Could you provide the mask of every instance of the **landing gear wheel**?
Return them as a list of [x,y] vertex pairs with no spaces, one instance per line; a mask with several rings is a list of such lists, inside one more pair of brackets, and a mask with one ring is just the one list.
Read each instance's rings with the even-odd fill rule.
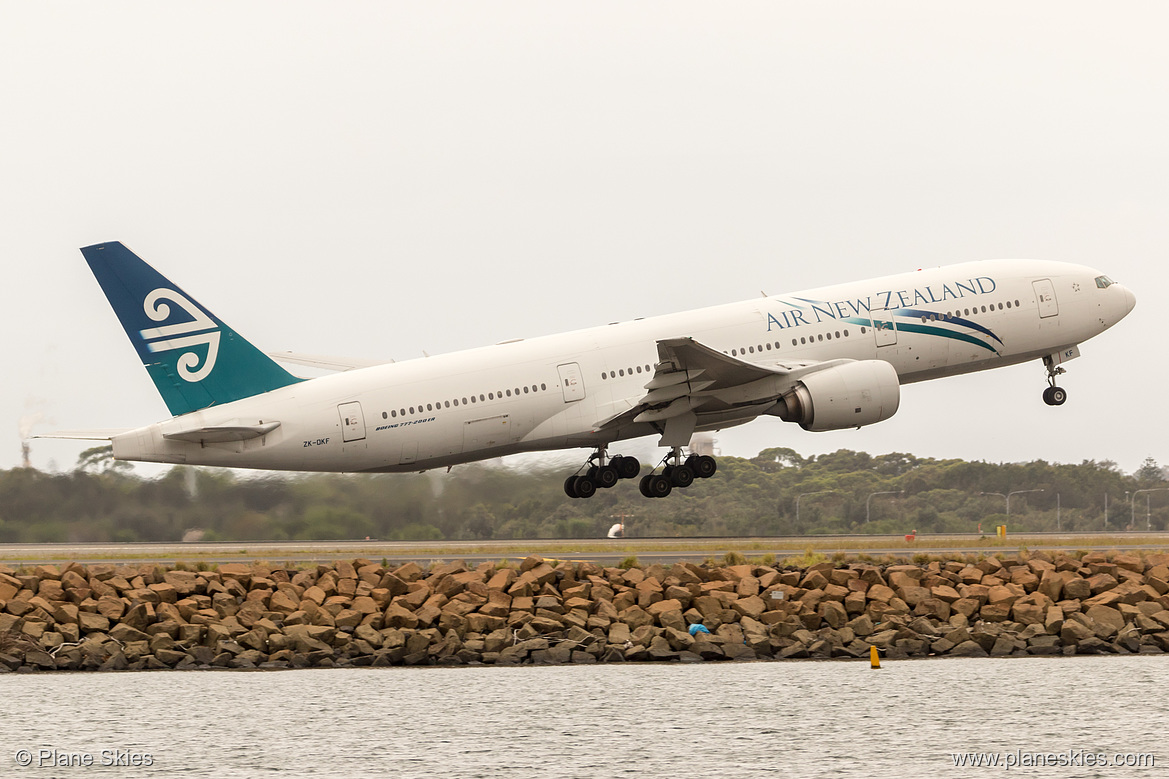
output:
[[709,478],[714,475],[717,470],[717,463],[713,457],[706,455],[691,455],[686,461],[686,465],[691,468],[696,478]]
[[695,476],[694,471],[687,465],[680,465],[672,468],[669,475],[669,479],[673,487],[682,488],[688,487],[693,483]]
[[1052,386],[1043,391],[1043,397],[1044,401],[1047,405],[1054,406],[1059,406],[1064,404],[1067,399],[1067,393],[1062,387]]
[[643,496],[648,498],[653,496],[649,491],[649,481],[655,477],[651,474],[648,474],[642,478],[639,483],[639,490]]
[[616,468],[611,465],[601,466],[596,468],[594,473],[590,473],[590,477],[594,480],[598,488],[607,489],[616,485],[620,478],[619,474]]
[[579,498],[589,498],[596,492],[597,484],[588,476],[577,476],[573,483],[573,488]]
[[648,497],[657,498],[663,498],[667,496],[671,493],[673,486],[670,479],[664,475],[650,475],[644,482],[646,486],[645,491]]
[[627,456],[619,456],[611,459],[610,463],[618,472],[619,476],[623,479],[631,479],[638,476],[642,467],[637,457]]
[[564,484],[564,490],[567,496],[571,498],[576,499],[580,497],[575,490],[575,482],[578,477],[575,475],[571,475],[566,480]]

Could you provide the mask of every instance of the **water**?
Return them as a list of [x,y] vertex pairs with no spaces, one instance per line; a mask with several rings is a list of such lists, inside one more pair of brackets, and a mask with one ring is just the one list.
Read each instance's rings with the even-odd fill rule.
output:
[[[888,661],[876,672],[865,662],[814,662],[605,666],[345,669],[268,672],[186,672],[0,676],[0,777],[516,777],[819,776],[842,777],[986,776],[1111,777],[1169,775],[1165,725],[1169,720],[1169,656]],[[956,768],[951,753],[1009,753],[1028,752],[1153,753],[1155,768]],[[93,759],[93,766],[36,767],[40,748]],[[150,754],[150,766],[102,766],[103,759]],[[20,768],[15,760],[19,749],[30,749],[35,765]]]

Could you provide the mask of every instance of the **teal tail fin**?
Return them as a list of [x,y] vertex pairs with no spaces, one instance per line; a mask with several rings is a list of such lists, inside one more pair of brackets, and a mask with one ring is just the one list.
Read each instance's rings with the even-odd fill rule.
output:
[[81,248],[83,254],[171,413],[178,415],[264,393],[299,381],[119,242],[110,242]]

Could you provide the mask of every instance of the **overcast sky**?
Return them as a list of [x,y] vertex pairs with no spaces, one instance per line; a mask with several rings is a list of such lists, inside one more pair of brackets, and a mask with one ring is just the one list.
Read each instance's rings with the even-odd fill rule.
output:
[[[1169,271],[1169,11],[1163,3],[982,2],[663,3],[0,3],[0,307],[4,331],[0,468],[19,463],[21,420],[43,433],[55,429],[141,426],[168,416],[77,248],[110,239],[124,242],[260,348],[398,360],[781,292],[975,259],[1025,257],[1087,263],[1132,288],[1139,305],[1121,325],[1086,344],[1062,381],[1070,400],[1058,410],[1043,405],[1041,363],[908,386],[895,418],[863,430],[814,434],[772,419],[718,434],[723,453],[750,457],[766,446],[789,446],[804,454],[850,449],[998,462],[1112,460],[1131,472],[1148,456],[1169,464],[1163,301]],[[33,464],[70,468],[84,444],[34,441]]]

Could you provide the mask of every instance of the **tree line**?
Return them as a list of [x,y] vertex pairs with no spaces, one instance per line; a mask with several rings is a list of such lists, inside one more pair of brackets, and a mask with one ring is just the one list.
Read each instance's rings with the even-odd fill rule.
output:
[[1151,458],[1133,474],[1125,474],[1111,461],[1086,461],[1077,465],[1034,462],[997,464],[849,451],[805,457],[788,448],[771,448],[752,458],[720,457],[718,474],[663,500],[647,500],[627,481],[588,500],[567,499],[562,490],[564,472],[473,464],[442,473],[375,475],[261,475],[217,469],[178,466],[153,479],[136,476],[102,449],[86,451],[73,471],[55,474],[22,468],[0,471],[0,543],[216,540],[222,541],[372,539],[393,540],[602,537],[623,516],[629,536],[726,536],[864,533],[994,533],[995,525],[1006,524],[1011,531],[1088,531],[1165,530],[1169,524],[1169,480]]

